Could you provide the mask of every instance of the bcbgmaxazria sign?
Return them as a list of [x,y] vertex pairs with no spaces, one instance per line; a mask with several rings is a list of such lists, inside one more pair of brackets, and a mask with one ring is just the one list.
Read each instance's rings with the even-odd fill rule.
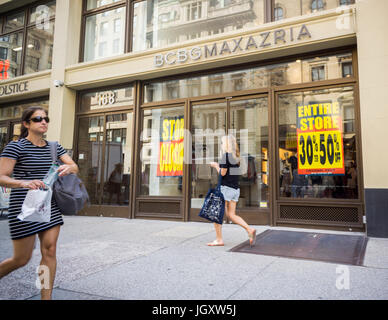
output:
[[189,61],[195,61],[203,58],[207,59],[207,58],[248,51],[253,50],[259,50],[282,44],[290,43],[312,37],[306,25],[303,24],[300,28],[291,27],[287,29],[279,29],[272,31],[263,32],[257,35],[242,37],[209,45],[197,46],[190,49],[180,49],[176,51],[172,51],[165,54],[158,54],[154,56],[154,66],[161,67],[164,65],[172,65],[182,63]]

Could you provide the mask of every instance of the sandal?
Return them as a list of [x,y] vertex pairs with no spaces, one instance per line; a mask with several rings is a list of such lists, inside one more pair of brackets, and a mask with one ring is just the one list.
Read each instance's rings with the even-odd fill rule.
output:
[[248,234],[249,239],[250,247],[254,246],[256,242],[256,231],[254,228],[254,231],[250,234]]
[[206,244],[209,246],[224,246],[224,243],[220,243],[216,240],[212,241],[214,242],[208,243]]

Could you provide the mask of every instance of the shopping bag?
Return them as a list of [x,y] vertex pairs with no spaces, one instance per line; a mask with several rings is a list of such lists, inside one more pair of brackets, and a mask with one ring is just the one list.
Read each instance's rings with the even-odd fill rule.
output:
[[218,183],[216,189],[209,189],[207,194],[203,205],[199,214],[199,216],[217,224],[222,224],[224,215],[225,205],[225,201],[222,193],[220,189],[221,178],[221,174],[219,174]]
[[9,201],[11,189],[10,188],[0,187],[0,209],[8,209],[9,205]]
[[50,222],[51,216],[51,208],[52,190],[50,187],[43,189],[29,190],[23,203],[22,207],[22,211],[17,217],[18,219],[23,221],[40,222]]

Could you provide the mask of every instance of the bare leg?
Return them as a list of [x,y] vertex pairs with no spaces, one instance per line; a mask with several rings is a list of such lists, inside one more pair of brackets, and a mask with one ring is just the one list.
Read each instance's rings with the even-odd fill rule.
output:
[[35,235],[17,240],[13,240],[14,253],[12,258],[7,259],[0,263],[0,279],[15,270],[26,265],[29,261],[31,257],[34,248],[35,240]]
[[236,215],[236,208],[237,202],[233,201],[229,201],[228,214],[228,218],[234,223],[239,225],[245,229],[248,233],[251,236],[255,231],[255,229],[251,228],[240,216]]
[[41,246],[42,259],[40,265],[40,277],[42,281],[41,298],[43,300],[51,300],[56,271],[57,262],[56,257],[56,250],[58,235],[59,237],[60,226],[56,226],[48,230],[41,232],[39,235]]
[[[212,242],[207,244],[209,246],[223,246],[224,244],[222,236],[222,225],[220,224],[214,223],[214,227],[216,232],[216,240]],[[227,203],[225,200],[225,214],[227,211]]]

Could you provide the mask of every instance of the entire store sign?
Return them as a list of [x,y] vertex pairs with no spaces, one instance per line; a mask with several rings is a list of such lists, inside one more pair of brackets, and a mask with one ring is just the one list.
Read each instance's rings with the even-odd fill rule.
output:
[[184,139],[184,119],[182,115],[181,117],[174,117],[162,118],[161,123],[158,161],[157,170],[157,177],[173,177],[183,176],[183,161]]
[[165,65],[173,65],[190,61],[195,61],[202,58],[207,59],[207,58],[240,52],[263,49],[281,44],[285,44],[291,42],[299,41],[303,39],[312,37],[310,31],[304,23],[301,27],[292,27],[285,29],[279,29],[271,31],[262,32],[256,36],[241,37],[220,43],[214,43],[211,45],[197,46],[190,49],[180,49],[176,51],[172,51],[165,54],[158,54],[154,56],[154,67],[161,67]]
[[342,125],[339,102],[325,103],[317,103],[306,105],[297,106],[297,142],[298,164],[298,174],[305,175],[340,175],[345,174]]

